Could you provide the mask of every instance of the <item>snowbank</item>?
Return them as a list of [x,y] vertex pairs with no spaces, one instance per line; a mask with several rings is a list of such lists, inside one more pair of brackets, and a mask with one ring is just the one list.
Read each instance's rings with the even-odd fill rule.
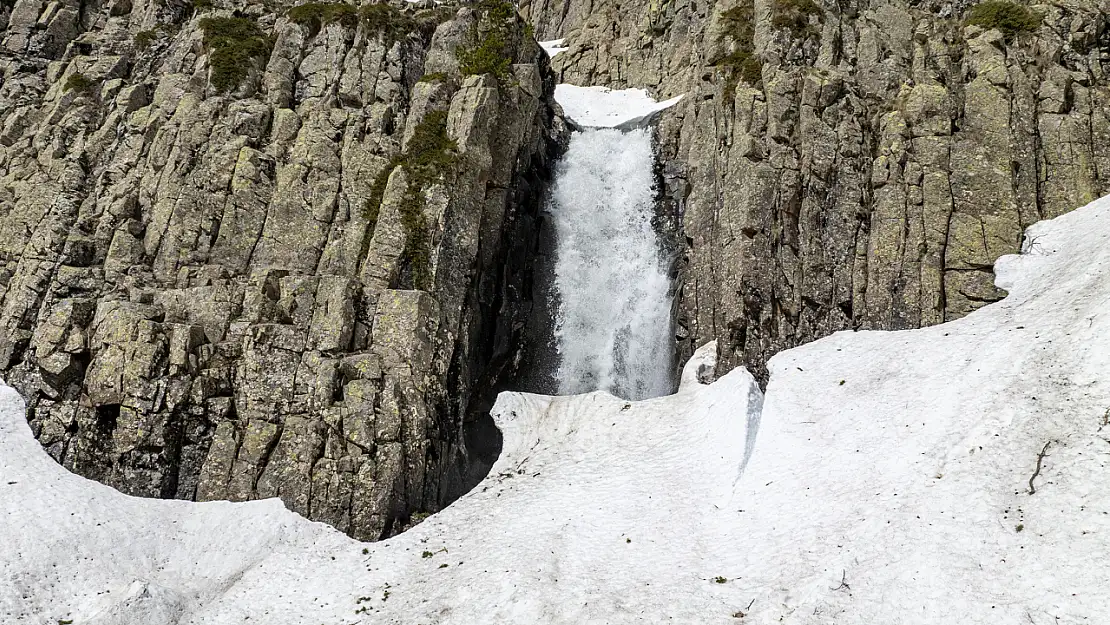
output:
[[[565,117],[577,128],[615,128],[626,130],[643,127],[653,120],[664,110],[679,102],[683,96],[678,96],[659,103],[651,97],[646,90],[636,88],[616,90],[601,86],[582,87],[568,84],[558,84],[555,91],[555,99],[563,108]],[[565,38],[538,42],[550,58],[569,49]]]
[[555,398],[515,393],[502,394],[493,412],[505,435],[505,451],[483,483],[453,505],[398,538],[367,546],[285,511],[277,501],[198,504],[134,499],[73,475],[53,463],[32,438],[14,391],[0,389],[0,622],[86,625],[173,623],[458,623],[770,623],[864,625],[883,623],[1004,624],[1106,623],[1110,614],[1110,558],[1110,423],[1110,200],[1031,227],[1027,253],[998,261],[999,282],[1011,291],[1007,299],[956,322],[916,331],[842,333],[775,357],[765,404],[746,372],[737,369],[707,387],[697,382],[713,358],[705,349],[687,366],[677,395],[630,403],[602,393]]
[[566,84],[558,84],[555,91],[555,99],[563,108],[565,117],[578,127],[604,128],[609,127],[628,129],[644,126],[662,111],[672,106],[681,100],[683,95],[661,102],[656,102],[644,89],[633,89],[615,90],[600,86],[582,87]]
[[[709,545],[719,533],[705,522],[727,497],[744,454],[745,408],[758,409],[760,393],[748,373],[738,370],[710,387],[688,382],[677,395],[632,404],[602,392],[559,398],[510,393],[500,396],[493,414],[504,435],[505,451],[480,487],[404,535],[383,543],[363,544],[286,511],[277,500],[240,504],[138,500],[69,473],[48,458],[29,432],[18,396],[6,387],[0,393],[0,534],[6,540],[0,578],[16,580],[10,589],[0,586],[0,622],[73,620],[75,624],[242,623],[247,617],[267,623],[495,623],[568,623],[613,622],[614,615],[673,614],[689,619],[721,611],[716,589],[706,582],[717,572]],[[683,587],[681,604],[662,591],[676,586]],[[704,368],[709,357],[703,353],[691,367]]]
[[538,42],[551,59],[560,52],[564,52],[570,48],[565,45],[565,38]]

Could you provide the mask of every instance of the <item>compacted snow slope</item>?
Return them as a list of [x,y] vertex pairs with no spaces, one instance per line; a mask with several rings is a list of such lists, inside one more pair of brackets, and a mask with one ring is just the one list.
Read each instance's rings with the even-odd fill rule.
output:
[[736,370],[707,387],[695,380],[711,359],[712,347],[698,352],[677,395],[630,403],[600,392],[561,398],[506,393],[493,411],[505,435],[505,450],[485,482],[447,509],[398,538],[366,546],[284,510],[277,501],[199,504],[135,499],[68,473],[50,460],[31,436],[15,392],[0,390],[0,623],[136,624],[189,623],[424,624],[761,623],[868,625],[915,623],[982,625],[1110,623],[1110,413],[1110,199],[1030,228],[1026,254],[1001,259],[996,270],[1010,297],[954,323],[916,331],[843,333],[775,357],[764,405],[747,372]]

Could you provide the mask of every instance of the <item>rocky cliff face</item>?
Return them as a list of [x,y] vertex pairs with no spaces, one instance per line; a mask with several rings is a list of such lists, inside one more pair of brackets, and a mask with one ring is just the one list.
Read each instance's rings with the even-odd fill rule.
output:
[[522,21],[495,1],[445,9],[317,4],[291,11],[282,3],[184,2],[172,0],[17,0],[0,5],[0,328],[0,370],[27,397],[31,427],[52,456],[72,470],[135,495],[205,500],[281,497],[292,510],[368,540],[398,531],[414,512],[438,509],[467,478],[460,432],[474,394],[497,383],[527,312],[527,261],[544,173],[563,132],[550,99],[554,75]]
[[680,350],[684,355],[711,338],[719,341],[721,371],[743,363],[763,377],[765,360],[775,352],[846,328],[903,329],[933,324],[963,315],[1004,295],[993,286],[992,264],[999,255],[1018,251],[1024,227],[1087,203],[1110,190],[1110,5],[1104,0],[1074,0],[1028,7],[1013,4],[891,0],[828,2],[777,0],[692,2],[688,0],[530,0],[521,7],[541,38],[566,37],[570,50],[552,59],[562,83],[649,87],[660,97],[688,94],[662,121],[658,132],[664,164],[664,194],[686,239],[679,317]]

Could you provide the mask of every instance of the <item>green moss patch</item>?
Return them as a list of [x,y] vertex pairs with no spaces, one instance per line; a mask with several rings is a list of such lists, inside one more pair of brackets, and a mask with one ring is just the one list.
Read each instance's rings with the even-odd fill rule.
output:
[[424,214],[424,189],[441,179],[457,162],[457,145],[446,133],[447,112],[435,111],[427,114],[416,127],[405,152],[394,157],[378,175],[372,184],[370,194],[363,206],[363,216],[376,225],[378,215],[389,177],[397,167],[404,167],[408,176],[408,184],[399,207],[401,224],[405,232],[405,241],[400,259],[403,269],[407,268],[411,276],[412,288],[428,291],[432,285],[430,261],[430,238]]
[[475,6],[480,15],[480,24],[482,28],[475,31],[474,36],[477,42],[474,46],[458,50],[457,54],[460,70],[463,76],[493,74],[501,84],[511,80],[512,52],[509,43],[512,39],[518,18],[515,7],[510,3],[503,0],[480,0]]
[[80,93],[91,93],[95,83],[83,74],[79,72],[75,72],[69,75],[63,86],[63,92],[76,91]]
[[797,38],[804,38],[817,35],[821,32],[814,22],[824,23],[824,11],[820,5],[813,0],[772,0],[772,25],[777,29],[788,29]]
[[510,77],[511,60],[506,52],[506,43],[502,34],[498,32],[490,32],[474,47],[458,51],[459,68],[463,76],[488,74],[492,74],[500,81],[506,80]]
[[1041,17],[1031,9],[1022,5],[1002,0],[988,0],[972,7],[969,12],[965,24],[979,26],[986,29],[999,29],[1008,41],[1012,41],[1016,36],[1038,30],[1041,23]]
[[387,4],[371,4],[361,7],[360,12],[360,17],[364,22],[369,33],[381,36],[384,42],[389,45],[405,38],[412,33],[418,31],[419,25],[415,18],[402,10]]
[[134,37],[134,42],[136,47],[141,50],[147,50],[157,38],[157,31],[153,29],[148,30],[140,31]]
[[142,50],[148,50],[159,37],[161,33],[170,33],[176,30],[178,26],[171,24],[160,24],[153,28],[136,33],[133,40],[137,49]]
[[272,46],[272,40],[263,33],[252,19],[240,17],[217,17],[200,20],[200,26],[204,33],[203,42],[209,56],[210,80],[217,92],[226,92],[239,86],[246,77],[254,61],[263,61],[269,57]]
[[515,19],[517,15],[513,4],[505,0],[480,0],[476,4],[476,8],[483,13],[485,18],[494,22],[502,22]]
[[762,62],[756,54],[754,46],[754,0],[742,0],[739,5],[722,13],[720,20],[722,28],[720,38],[731,41],[734,48],[733,52],[713,64],[728,71],[724,87],[726,95],[730,97],[739,81],[755,86],[762,79]]
[[358,10],[352,5],[340,2],[328,3],[317,3],[304,4],[290,8],[287,12],[287,18],[291,21],[307,28],[313,36],[325,26],[334,23],[339,23],[349,28],[357,27],[358,20]]
[[427,114],[414,130],[401,164],[408,170],[411,182],[420,187],[424,187],[438,180],[446,170],[457,162],[457,144],[448,137],[446,128],[447,118],[447,111],[434,111]]
[[[717,62],[715,66],[726,68],[736,79],[753,86],[758,84],[762,78],[762,61],[752,53],[744,50],[737,50]],[[735,86],[735,81],[733,81],[733,89]]]
[[725,39],[731,39],[750,50],[754,45],[754,0],[747,0],[742,2],[737,6],[723,12],[720,17],[721,33],[720,38]]
[[364,23],[369,34],[382,37],[383,42],[389,45],[405,39],[413,34],[418,34],[428,40],[437,26],[455,16],[456,9],[449,7],[439,7],[432,9],[425,9],[410,13],[388,4],[375,3],[363,6],[359,11],[359,17]]
[[430,240],[426,219],[423,213],[424,197],[420,191],[412,191],[410,187],[410,192],[405,194],[400,207],[401,224],[405,232],[405,242],[400,259],[403,267],[407,266],[411,273],[413,289],[430,290],[432,282],[430,259]]

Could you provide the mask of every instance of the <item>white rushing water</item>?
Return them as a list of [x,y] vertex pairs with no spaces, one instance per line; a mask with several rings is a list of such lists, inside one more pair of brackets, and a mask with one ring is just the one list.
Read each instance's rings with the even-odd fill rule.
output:
[[559,164],[550,207],[556,238],[555,286],[556,310],[554,332],[559,361],[556,377],[560,395],[603,389],[626,399],[643,399],[672,393],[671,294],[659,240],[651,224],[655,203],[654,158],[650,133],[642,128],[626,132],[610,129],[590,129],[572,134],[568,151]]

